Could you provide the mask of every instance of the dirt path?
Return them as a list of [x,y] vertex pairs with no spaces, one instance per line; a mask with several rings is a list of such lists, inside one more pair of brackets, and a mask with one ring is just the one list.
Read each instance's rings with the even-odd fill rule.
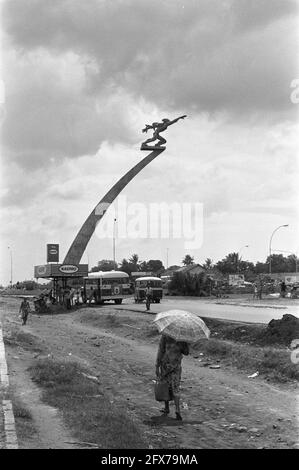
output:
[[[74,313],[51,316],[32,316],[26,328],[28,332],[38,337],[44,346],[46,352],[57,358],[76,360],[88,367],[93,375],[97,376],[105,390],[110,392],[110,401],[115,405],[126,403],[126,407],[131,417],[140,427],[150,446],[157,448],[293,448],[298,444],[296,408],[296,391],[291,387],[273,386],[259,379],[251,380],[239,371],[223,370],[213,370],[201,366],[198,358],[190,357],[184,358],[182,383],[183,423],[173,420],[174,412],[172,408],[170,418],[162,418],[159,411],[161,407],[153,398],[154,366],[157,348],[157,339],[150,338],[145,341],[138,340],[134,335],[134,326],[118,328],[112,326],[96,327],[86,323],[86,315],[96,309],[85,309]],[[52,431],[46,432],[43,414],[44,409],[35,415],[40,441],[54,447],[55,443],[70,442],[69,431],[65,430],[60,420],[53,425]],[[8,359],[10,372],[15,385],[20,388],[23,382],[32,390],[28,377],[24,377],[24,363],[22,359],[17,361],[10,353]],[[126,323],[128,312],[117,311],[117,315]],[[28,353],[26,360],[30,362],[34,357],[34,353]],[[32,396],[30,391],[26,399],[30,402]],[[131,313],[131,319],[136,318],[136,313]],[[7,325],[11,321],[8,314]],[[99,309],[99,314],[106,310]],[[153,319],[148,315],[149,322]]]
[[[10,368],[10,379],[14,394],[31,414],[35,430],[34,438],[25,434],[19,437],[19,448],[48,449],[72,449],[77,447],[69,432],[64,425],[62,417],[56,409],[47,405],[42,402],[41,391],[30,379],[25,370],[29,367],[32,361],[32,354],[24,351],[18,356],[12,356],[13,364],[13,368]],[[19,357],[19,359],[14,358]]]

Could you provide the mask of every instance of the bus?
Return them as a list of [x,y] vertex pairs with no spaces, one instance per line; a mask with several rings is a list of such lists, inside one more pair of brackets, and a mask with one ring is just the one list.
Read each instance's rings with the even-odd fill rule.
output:
[[147,276],[145,277],[141,277],[136,279],[135,284],[135,303],[141,302],[145,300],[145,288],[149,285],[152,291],[152,302],[159,303],[163,296],[162,280],[160,278],[151,276]]
[[126,298],[132,297],[131,287],[128,274],[121,271],[106,271],[108,272],[99,271],[90,273],[84,279],[84,300],[85,302],[93,297],[94,302],[98,304],[102,304],[106,301],[112,300],[117,304],[121,304],[123,299]]

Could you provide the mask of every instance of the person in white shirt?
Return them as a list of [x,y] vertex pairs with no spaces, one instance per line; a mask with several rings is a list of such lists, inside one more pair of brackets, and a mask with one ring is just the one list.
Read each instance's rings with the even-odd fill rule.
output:
[[148,283],[146,288],[145,291],[146,306],[146,310],[149,311],[150,309],[150,305],[152,298],[152,288],[150,287],[150,283]]

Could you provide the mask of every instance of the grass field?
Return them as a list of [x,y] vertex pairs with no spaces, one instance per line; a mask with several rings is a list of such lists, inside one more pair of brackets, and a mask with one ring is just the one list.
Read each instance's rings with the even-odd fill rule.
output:
[[111,404],[109,397],[102,388],[100,382],[94,378],[90,378],[89,372],[74,362],[66,362],[49,359],[38,360],[29,370],[32,380],[43,389],[43,400],[48,404],[63,411],[63,417],[69,428],[74,430],[74,437],[80,441],[86,441],[96,444],[102,448],[120,449],[127,448],[145,448],[146,444],[141,435],[139,430],[129,417],[125,409]]

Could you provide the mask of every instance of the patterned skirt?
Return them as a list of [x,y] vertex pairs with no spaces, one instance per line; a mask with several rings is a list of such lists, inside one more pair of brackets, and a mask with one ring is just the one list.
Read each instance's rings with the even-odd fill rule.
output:
[[166,381],[169,387],[170,397],[171,400],[173,400],[174,396],[179,397],[180,393],[180,385],[182,368],[179,366],[174,369],[169,369],[166,363],[166,368],[162,363],[161,368],[161,379]]

